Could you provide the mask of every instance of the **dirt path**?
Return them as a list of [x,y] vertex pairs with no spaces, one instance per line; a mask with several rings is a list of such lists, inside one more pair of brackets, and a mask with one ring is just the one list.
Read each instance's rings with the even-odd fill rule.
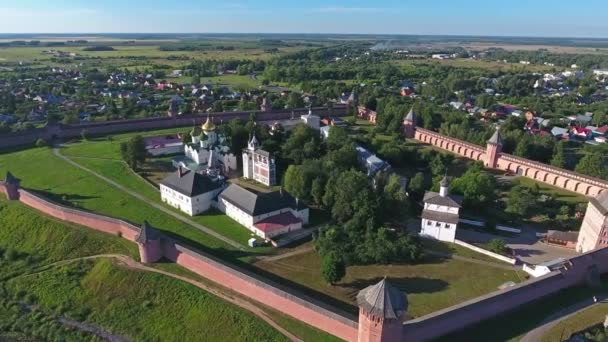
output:
[[218,233],[211,229],[186,218],[179,214],[155,202],[148,199],[142,195],[129,189],[106,177],[79,164],[68,157],[61,154],[59,148],[53,148],[53,153],[59,158],[65,161],[71,165],[93,175],[109,184],[130,195],[169,215],[189,225],[226,243],[240,250],[245,250],[244,246],[241,244]]
[[222,299],[250,312],[261,319],[292,341],[301,342],[303,341],[285,329],[278,324],[262,309],[257,305],[238,296],[226,292],[219,288],[208,285],[202,282],[144,265],[134,260],[129,256],[118,254],[102,254],[59,261],[42,267],[34,272],[18,276],[12,279],[23,277],[27,277],[39,274],[47,271],[53,268],[58,267],[85,260],[102,259],[115,259],[119,265],[128,268],[141,271],[157,273],[183,281],[202,289]]

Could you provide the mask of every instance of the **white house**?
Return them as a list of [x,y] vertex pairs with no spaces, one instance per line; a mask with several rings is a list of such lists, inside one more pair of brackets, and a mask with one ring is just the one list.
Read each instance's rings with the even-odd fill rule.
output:
[[307,125],[312,128],[316,130],[320,130],[320,117],[316,115],[312,114],[312,110],[309,110],[309,113],[301,116],[301,120]]
[[163,202],[184,212],[191,216],[194,216],[203,213],[211,208],[213,200],[224,187],[224,182],[222,178],[211,178],[210,176],[179,168],[177,172],[173,173],[163,180],[160,185],[161,199]]
[[431,192],[426,192],[424,199],[424,209],[422,213],[422,218],[420,235],[426,237],[448,242],[454,243],[455,241],[457,227],[459,220],[459,211],[461,207],[461,199],[455,196],[449,196],[447,175],[441,182],[439,193]]
[[537,265],[530,265],[532,266],[524,265],[523,270],[527,273],[536,278],[567,267],[569,260],[563,258],[559,258]]
[[267,193],[254,193],[237,185],[233,184],[219,194],[217,206],[219,210],[251,231],[257,236],[264,239],[269,239],[282,234],[301,229],[304,224],[308,224],[309,220],[309,209],[301,202],[283,190]]

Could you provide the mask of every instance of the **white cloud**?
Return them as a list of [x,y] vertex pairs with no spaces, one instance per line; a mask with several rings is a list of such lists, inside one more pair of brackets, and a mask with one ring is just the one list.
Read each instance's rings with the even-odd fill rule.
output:
[[339,7],[322,7],[315,10],[315,12],[328,13],[376,13],[385,12],[389,10],[388,8],[366,7]]

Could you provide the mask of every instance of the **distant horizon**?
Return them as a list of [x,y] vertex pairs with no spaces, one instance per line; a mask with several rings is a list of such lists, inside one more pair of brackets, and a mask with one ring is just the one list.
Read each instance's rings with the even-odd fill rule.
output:
[[359,33],[321,32],[184,32],[115,32],[109,31],[107,32],[0,32],[0,36],[32,36],[36,35],[45,36],[57,36],[61,35],[74,36],[93,36],[116,35],[213,35],[246,35],[250,36],[263,35],[310,36],[367,36],[372,37],[376,36],[380,37],[384,36],[405,37],[449,37],[456,38],[460,37],[467,38],[537,38],[541,39],[545,38],[558,39],[578,39],[601,40],[608,39],[608,34],[605,36],[569,36],[535,35],[508,35],[494,34],[490,35],[474,34],[461,34],[403,33]]
[[51,2],[39,0],[22,0],[0,5],[0,32],[31,34],[32,33],[65,34],[86,32],[125,33],[162,33],[177,34],[190,32],[203,34],[224,33],[244,34],[251,32],[274,34],[305,34],[436,35],[516,37],[577,38],[608,38],[608,22],[604,19],[608,9],[608,3],[604,0],[579,0],[574,7],[572,1],[560,0],[510,0],[506,2],[496,2],[483,0],[428,0],[423,2],[406,0],[310,0],[305,3],[276,0],[237,0],[223,1],[201,0],[175,0],[171,3],[161,0],[100,0],[93,2],[89,0],[56,0]]

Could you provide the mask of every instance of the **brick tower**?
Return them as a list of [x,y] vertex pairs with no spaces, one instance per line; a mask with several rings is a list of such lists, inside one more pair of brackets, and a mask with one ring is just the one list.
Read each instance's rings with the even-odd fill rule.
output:
[[153,263],[159,260],[162,256],[160,241],[160,233],[155,229],[146,221],[142,225],[140,232],[136,238],[135,242],[136,241],[138,245],[140,256],[140,261],[143,263]]
[[403,324],[408,305],[406,298],[400,290],[394,287],[384,278],[383,280],[362,290],[357,296],[357,300],[359,307],[359,319],[358,342],[376,342],[401,341],[403,336]]
[[7,192],[7,196],[9,200],[18,200],[19,198],[19,191],[20,183],[18,179],[13,176],[10,172],[7,172],[4,183]]
[[498,159],[502,151],[503,141],[500,134],[498,127],[497,129],[491,138],[487,141],[486,154],[485,166],[489,168],[496,168]]
[[403,130],[406,137],[407,138],[411,139],[415,137],[415,132],[417,121],[417,116],[413,109],[414,108],[412,108],[404,119],[403,122]]

